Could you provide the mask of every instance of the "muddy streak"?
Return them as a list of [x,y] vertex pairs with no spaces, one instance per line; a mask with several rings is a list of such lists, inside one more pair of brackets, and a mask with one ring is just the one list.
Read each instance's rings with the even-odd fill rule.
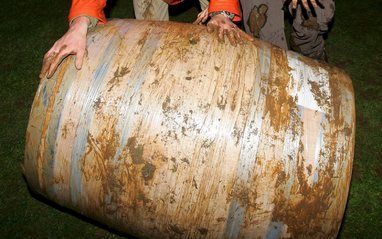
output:
[[101,97],[99,97],[95,100],[97,101],[94,101],[93,107],[94,111],[95,109],[96,111],[101,109],[105,103],[105,101],[104,103],[101,99]]
[[201,235],[207,235],[208,231],[208,229],[204,228],[198,228],[198,232],[199,231]]
[[234,94],[233,99],[231,103],[231,108],[230,106],[231,111],[234,111],[236,107],[237,101],[237,97],[238,91],[236,90]]
[[[83,161],[83,169],[84,178],[89,177],[91,182],[87,183],[86,189],[93,191],[88,195],[99,195],[98,199],[91,199],[96,201],[89,203],[87,207],[89,211],[96,211],[98,218],[119,218],[118,224],[121,228],[129,224],[126,222],[133,220],[140,216],[143,210],[150,210],[152,207],[152,201],[145,193],[145,183],[153,178],[156,166],[143,158],[144,146],[138,143],[137,136],[130,137],[118,158],[116,160],[117,151],[120,146],[120,137],[116,130],[116,121],[112,117],[105,119],[106,125],[98,136],[89,136],[88,144],[89,146]],[[100,187],[94,186],[100,184]]]
[[192,183],[193,187],[195,187],[195,189],[198,189],[198,186],[196,181],[194,177]]
[[80,166],[84,188],[90,195],[94,195],[94,189],[92,185],[97,182],[100,186],[98,194],[100,196],[91,203],[86,203],[91,207],[97,207],[103,215],[113,215],[122,205],[120,198],[120,194],[124,189],[125,185],[124,181],[120,178],[120,170],[118,163],[113,160],[119,147],[120,137],[116,130],[116,119],[112,116],[105,116],[105,121],[106,123],[97,135],[88,134],[87,141],[87,146],[85,154],[80,160]]
[[121,67],[120,69],[119,65],[116,70],[112,79],[107,83],[109,86],[108,92],[110,92],[114,87],[119,85],[121,78],[123,77],[131,71],[131,70],[128,69],[128,67]]
[[[331,206],[331,210],[335,212],[331,215],[335,217],[336,223],[332,228],[330,233],[334,236],[338,234],[342,219],[345,210],[350,184],[352,172],[352,167],[354,155],[355,139],[355,125],[356,121],[354,91],[350,77],[342,70],[337,68],[333,67],[330,73],[329,83],[332,97],[332,107],[333,109],[331,121],[331,143],[326,147],[331,147],[331,153],[330,157],[332,164],[346,165],[346,168],[342,167],[336,170],[334,176],[340,179],[335,181],[335,191],[336,193]],[[346,143],[343,143],[342,148],[339,153],[335,152],[340,148],[336,144],[341,136]],[[350,122],[345,121],[344,117],[350,117]],[[348,93],[349,95],[349,99],[345,98]],[[352,125],[348,125],[349,122]]]
[[74,130],[74,123],[70,118],[63,126],[61,132],[61,137],[64,139],[66,139],[67,135],[69,131]]
[[[144,190],[145,178],[149,181],[152,177],[156,167],[152,164],[147,162],[142,158],[142,163],[137,164],[133,162],[133,157],[136,157],[131,154],[130,148],[137,144],[133,141],[135,141],[135,137],[132,137],[130,141],[135,143],[131,145],[128,143],[123,150],[119,158],[123,165],[123,179],[127,182],[124,189],[125,197],[124,203],[125,209],[123,210],[129,209],[126,212],[125,210],[126,218],[134,219],[134,215],[141,206],[151,206],[149,205],[152,201],[145,195]],[[141,166],[145,162],[145,165]]]
[[[282,187],[279,187],[274,200],[275,207],[272,216],[272,221],[281,222],[287,226],[287,233],[293,238],[318,238],[322,235],[327,235],[323,228],[323,224],[319,221],[325,217],[325,213],[329,208],[333,189],[332,178],[332,170],[331,166],[327,166],[324,170],[318,173],[320,176],[317,183],[312,186],[309,185],[308,181],[309,181],[304,172],[303,143],[300,141],[300,149],[298,155],[297,178],[293,183],[290,197],[285,197]],[[278,177],[279,185],[283,179],[283,174]],[[285,187],[285,181],[283,183]]]
[[72,64],[72,60],[67,60],[61,63],[61,67],[56,77],[49,80],[55,80],[56,83],[51,91],[51,95],[50,95],[45,117],[41,132],[40,140],[40,144],[38,148],[37,159],[36,157],[37,166],[38,178],[41,191],[44,195],[46,193],[46,189],[45,180],[43,174],[42,165],[46,162],[43,162],[45,157],[46,147],[46,139],[52,115],[53,112],[57,94],[58,94],[61,84],[67,69],[70,64]]
[[178,235],[182,235],[184,234],[186,230],[182,228],[181,229],[178,225],[174,224],[170,224],[168,227],[168,230],[170,234],[174,234],[174,233]]
[[168,113],[171,109],[170,105],[171,101],[170,97],[168,96],[167,95],[166,99],[162,104],[162,109],[164,114]]
[[142,36],[138,42],[138,45],[143,45],[146,41],[150,32],[149,28],[148,30],[145,31],[142,35]]
[[189,44],[194,45],[196,45],[200,40],[200,39],[199,35],[194,35],[190,33],[188,35],[189,40]]
[[168,157],[167,157],[160,152],[158,151],[154,151],[154,152],[151,157],[150,157],[152,161],[161,162],[168,162]]
[[186,158],[182,158],[181,161],[189,165],[190,163],[188,159]]
[[155,173],[156,167],[152,164],[147,162],[141,170],[141,173],[144,180],[147,181],[152,179],[154,175],[154,171]]
[[218,101],[217,102],[217,106],[220,110],[224,110],[227,104],[227,99],[225,98],[221,95]]
[[269,114],[271,125],[274,129],[277,132],[289,125],[290,117],[290,111],[291,107],[290,102],[293,102],[292,97],[288,94],[287,89],[290,79],[289,73],[290,69],[285,51],[277,47],[272,47],[271,52],[271,57],[270,74],[268,83],[267,90],[265,105],[265,115]]
[[[315,238],[326,233],[322,227],[323,223],[319,223],[318,220],[325,217],[325,213],[330,206],[333,189],[332,179],[333,173],[333,162],[330,162],[325,168],[318,172],[319,177],[317,182],[312,186],[309,184],[309,180],[305,173],[305,164],[303,143],[300,140],[300,146],[297,157],[297,170],[291,189],[290,196],[286,196],[285,192],[290,175],[286,174],[283,164],[278,164],[273,170],[276,178],[275,187],[275,196],[273,201],[274,207],[272,214],[272,222],[282,222],[291,238]],[[265,108],[269,114],[271,126],[281,135],[283,135],[282,131],[291,130],[294,139],[300,133],[301,121],[297,113],[298,111],[295,99],[288,94],[287,89],[290,80],[288,62],[284,53],[280,50],[273,48],[271,55],[270,79],[269,84],[266,90],[267,94]],[[316,89],[315,95],[319,98],[321,104],[328,103],[327,96],[320,95],[321,86],[312,84],[313,90]]]
[[286,182],[287,178],[287,176],[284,170],[281,165],[278,165],[276,168],[275,172],[279,172],[277,174],[277,176],[275,188],[278,188]]
[[184,63],[189,61],[191,57],[197,53],[204,54],[201,50],[198,44],[200,40],[201,36],[205,35],[205,28],[199,26],[193,25],[187,25],[187,30],[186,32],[182,26],[181,28],[178,24],[171,23],[161,24],[162,27],[165,26],[171,29],[171,33],[162,40],[168,43],[163,45],[159,49],[165,53],[167,57],[166,61],[171,62],[180,62]]
[[142,202],[143,204],[144,205],[145,205],[151,202],[151,200],[146,197],[143,193],[139,193],[136,198],[136,199],[138,202]]
[[329,82],[332,99],[332,118],[336,126],[342,128],[346,127],[344,123],[344,115],[341,114],[341,106],[343,105],[342,100],[342,95],[347,91],[352,95],[353,105],[352,107],[348,107],[354,111],[346,113],[351,115],[355,122],[354,91],[351,82],[350,78],[342,71],[334,67],[330,73]]
[[[320,152],[320,163],[321,165],[318,169],[318,180],[310,186],[308,176],[304,172],[304,152],[303,143],[300,141],[300,148],[298,154],[297,178],[293,183],[290,197],[286,198],[282,186],[279,187],[274,201],[275,207],[272,220],[282,222],[287,226],[287,230],[292,238],[319,238],[323,236],[333,238],[337,235],[346,203],[346,198],[340,195],[347,195],[350,182],[350,174],[343,178],[338,179],[338,175],[342,175],[342,170],[349,171],[348,169],[335,169],[335,165],[340,165],[346,160],[352,161],[352,156],[345,158],[350,148],[346,150],[338,151],[340,135],[349,136],[349,127],[345,124],[343,112],[343,106],[344,102],[342,96],[344,90],[349,90],[353,94],[352,89],[346,89],[347,85],[343,88],[342,82],[347,83],[346,75],[341,73],[334,69],[330,69],[330,86],[331,94],[330,113],[326,122],[323,126],[325,131],[324,135],[325,143]],[[278,181],[282,183],[284,179],[283,175],[279,175]],[[312,174],[312,168],[308,166],[307,170],[308,174]],[[351,168],[351,162],[348,163],[348,168]],[[355,146],[348,143],[349,147]],[[349,113],[354,115],[354,111]]]
[[320,85],[319,83],[312,81],[308,81],[308,82],[310,85],[312,93],[316,101],[320,107],[328,106],[329,104],[329,96],[322,90],[324,86],[325,85]]
[[138,143],[136,137],[130,137],[127,142],[127,145],[129,152],[130,155],[134,164],[142,164],[146,162],[143,159],[143,157],[144,145]]
[[183,136],[187,136],[186,133],[186,128],[183,126],[182,125],[181,132]]
[[[227,202],[229,202],[236,199],[243,208],[247,208],[247,211],[253,210],[258,208],[258,206],[256,202],[255,202],[257,198],[257,191],[253,189],[248,187],[247,185],[241,183],[233,186],[227,198]],[[254,179],[251,179],[252,183],[256,181],[257,176],[254,176]]]

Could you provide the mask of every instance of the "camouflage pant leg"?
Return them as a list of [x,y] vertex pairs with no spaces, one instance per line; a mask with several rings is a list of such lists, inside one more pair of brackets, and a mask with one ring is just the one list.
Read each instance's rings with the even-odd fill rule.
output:
[[313,58],[323,60],[326,58],[324,44],[324,35],[328,30],[328,25],[331,21],[334,15],[335,7],[334,0],[320,0],[320,2],[324,8],[319,8],[315,9],[316,17],[314,17],[311,13],[307,13],[307,18],[306,20],[302,13],[301,6],[299,6],[296,12],[296,16],[293,20],[293,32],[291,38],[291,46],[292,50],[299,52],[304,55]]
[[207,7],[208,7],[209,4],[209,0],[199,0],[200,5],[202,10],[203,10]]
[[243,19],[246,32],[251,35],[278,46],[282,48],[287,49],[287,44],[285,36],[284,27],[284,23],[283,0],[241,0],[241,3],[243,11]]
[[142,20],[143,19],[149,20],[153,20],[168,21],[169,20],[168,5],[168,4],[161,0],[133,0],[134,10],[136,19]]

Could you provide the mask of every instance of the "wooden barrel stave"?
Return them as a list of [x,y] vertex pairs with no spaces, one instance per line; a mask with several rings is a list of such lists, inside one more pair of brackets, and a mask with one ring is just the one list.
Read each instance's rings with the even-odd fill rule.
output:
[[59,203],[120,230],[146,238],[234,238],[329,237],[333,238],[337,235],[345,207],[350,180],[354,146],[355,120],[354,95],[350,79],[342,71],[258,41],[233,48],[228,43],[221,44],[201,27],[175,23],[165,23],[123,20],[115,20],[91,33],[88,38],[88,58],[81,71],[75,70],[72,57],[64,61],[53,78],[41,82],[33,105],[27,133],[25,175],[32,189]]

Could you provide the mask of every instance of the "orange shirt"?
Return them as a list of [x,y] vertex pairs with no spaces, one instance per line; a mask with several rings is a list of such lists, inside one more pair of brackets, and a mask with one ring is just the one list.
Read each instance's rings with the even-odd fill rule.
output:
[[[72,0],[69,16],[69,21],[72,21],[73,19],[82,15],[90,16],[98,19],[99,23],[102,24],[106,23],[107,21],[103,10],[106,5],[106,0]],[[241,18],[241,12],[239,2],[238,0],[210,0],[209,8],[208,12],[222,11],[226,11],[236,14],[234,21],[239,21]],[[176,4],[183,0],[163,0],[171,5]]]
[[107,21],[103,10],[106,5],[106,0],[72,0],[72,2],[69,14],[69,21],[70,23],[73,19],[82,15],[90,16],[95,18],[98,19],[100,24],[106,23]]

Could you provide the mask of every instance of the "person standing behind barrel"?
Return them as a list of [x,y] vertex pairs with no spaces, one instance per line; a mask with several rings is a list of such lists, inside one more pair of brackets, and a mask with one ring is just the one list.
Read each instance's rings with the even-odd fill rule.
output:
[[[103,24],[107,22],[103,9],[106,7],[106,0],[72,0],[69,16],[69,29],[60,39],[56,41],[52,47],[44,56],[43,65],[39,77],[42,78],[46,76],[49,78],[53,75],[61,61],[68,55],[76,55],[75,65],[78,70],[81,69],[86,50],[86,37],[88,30],[92,28],[99,23]],[[185,0],[133,0],[134,11],[137,19],[169,21],[168,5],[174,5],[184,1]],[[205,9],[208,5],[208,0],[199,0],[202,9]]]
[[[285,4],[289,5],[289,9],[293,16],[293,31],[291,37],[291,49],[309,57],[320,60],[326,60],[326,55],[324,45],[324,36],[328,31],[328,25],[334,16],[335,6],[334,0],[291,0],[287,1],[283,0],[240,0],[243,11],[243,20],[246,32],[253,36],[269,42],[284,49],[288,49],[284,29],[284,13],[283,8]],[[235,32],[235,25],[230,21],[233,20],[232,15],[240,15],[239,0],[211,0],[209,8],[209,16],[213,16],[207,25],[209,29],[219,31],[226,34],[228,38]],[[206,21],[207,17],[205,11],[199,15],[195,23],[200,24]],[[224,34],[220,34],[220,37],[224,37]]]

